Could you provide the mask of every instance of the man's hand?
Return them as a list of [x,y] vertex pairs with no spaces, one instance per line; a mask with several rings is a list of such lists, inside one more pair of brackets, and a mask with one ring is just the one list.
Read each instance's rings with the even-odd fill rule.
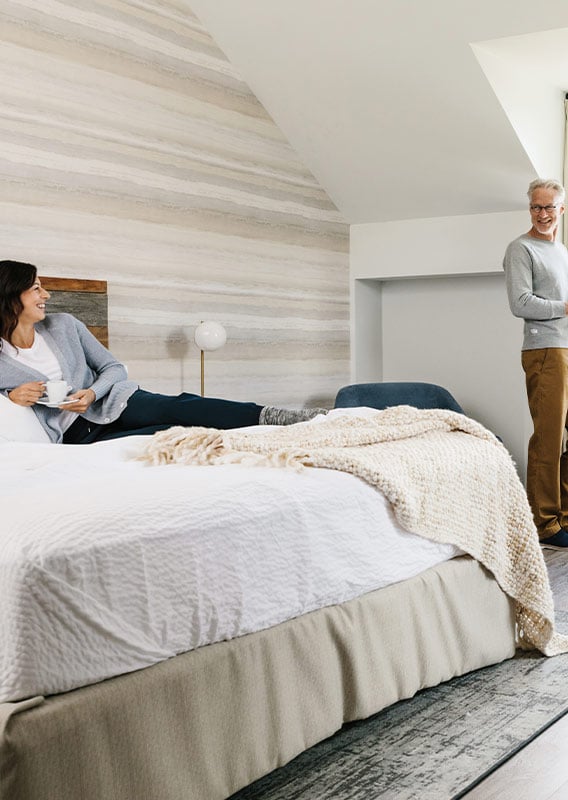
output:
[[14,388],[8,394],[8,396],[11,401],[21,406],[31,406],[35,404],[40,397],[44,394],[45,388],[45,383],[41,381],[34,382],[26,383]]

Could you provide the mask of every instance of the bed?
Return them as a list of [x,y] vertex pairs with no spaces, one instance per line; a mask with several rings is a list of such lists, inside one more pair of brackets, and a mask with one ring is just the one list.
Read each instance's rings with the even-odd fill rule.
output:
[[[511,656],[515,647],[512,605],[486,571],[475,562],[405,532],[396,525],[385,500],[357,478],[339,472],[311,471],[308,475],[248,467],[150,469],[120,455],[140,444],[138,437],[76,448],[14,443],[2,446],[3,523],[13,534],[4,538],[2,565],[2,718],[0,783],[4,798],[222,798],[337,730],[344,721],[364,717],[425,687]],[[179,539],[189,530],[201,534],[201,543],[184,558]],[[263,523],[249,527],[246,516],[254,506]],[[36,533],[49,518],[53,524],[47,540]],[[194,650],[176,654],[193,635]],[[193,575],[193,588],[181,589],[186,574]],[[386,576],[376,577],[375,562],[385,566]],[[23,515],[21,506],[31,494],[33,502]],[[201,636],[222,640],[203,646]],[[129,524],[119,516],[130,507]],[[208,570],[216,579],[206,586]],[[96,498],[105,489],[104,505]]]
[[[329,469],[281,470],[243,464],[150,466],[137,459],[150,437],[131,437],[79,447],[53,445],[30,440],[0,442],[0,488],[2,507],[2,548],[0,552],[0,796],[4,800],[101,800],[222,800],[338,730],[346,722],[364,718],[426,687],[514,656],[517,643],[514,602],[485,568],[454,544],[436,543],[402,528],[383,493],[355,475]],[[369,412],[339,408],[329,416],[357,418]]]

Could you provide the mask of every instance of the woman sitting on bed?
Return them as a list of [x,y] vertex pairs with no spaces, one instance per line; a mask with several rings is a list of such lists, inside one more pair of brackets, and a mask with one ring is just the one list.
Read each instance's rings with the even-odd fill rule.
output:
[[249,403],[208,398],[186,393],[170,396],[143,391],[135,382],[128,380],[126,368],[72,315],[60,313],[46,317],[46,302],[51,295],[41,286],[35,265],[14,261],[0,261],[0,391],[20,406],[34,406],[44,393],[46,380],[65,380],[74,389],[64,405],[56,409],[36,404],[34,411],[53,442],[80,444],[135,434],[149,434],[175,425],[212,427],[227,429],[259,424],[288,424],[313,418],[317,413],[326,413],[323,408],[292,411]]

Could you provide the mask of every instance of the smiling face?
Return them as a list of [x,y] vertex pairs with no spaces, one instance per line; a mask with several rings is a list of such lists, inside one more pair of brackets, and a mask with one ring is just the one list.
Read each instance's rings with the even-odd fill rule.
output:
[[564,212],[564,206],[560,201],[560,197],[553,189],[537,188],[532,193],[529,206],[532,225],[531,235],[537,238],[553,241],[555,239],[556,231],[560,218]]
[[48,291],[42,288],[40,280],[36,279],[30,288],[21,293],[20,298],[23,307],[18,319],[19,323],[29,324],[33,324],[44,319],[46,315],[46,301],[51,297]]

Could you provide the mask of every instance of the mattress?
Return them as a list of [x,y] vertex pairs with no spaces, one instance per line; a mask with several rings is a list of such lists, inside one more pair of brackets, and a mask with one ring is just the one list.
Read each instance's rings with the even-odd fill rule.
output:
[[342,604],[321,609],[263,631],[188,652],[148,668],[56,696],[0,705],[0,800],[157,800],[222,800],[336,731],[343,723],[365,717],[424,688],[513,656],[515,649],[514,605],[483,566],[468,557],[449,560],[415,577]]
[[344,602],[418,574],[460,553],[453,546],[434,543],[401,529],[382,493],[353,476],[335,471],[311,469],[300,471],[233,465],[210,467],[151,467],[133,459],[146,440],[140,436],[77,447],[13,443],[2,445],[0,472],[1,529],[0,544],[0,702],[63,692],[145,667],[199,647],[265,629],[314,610]]

